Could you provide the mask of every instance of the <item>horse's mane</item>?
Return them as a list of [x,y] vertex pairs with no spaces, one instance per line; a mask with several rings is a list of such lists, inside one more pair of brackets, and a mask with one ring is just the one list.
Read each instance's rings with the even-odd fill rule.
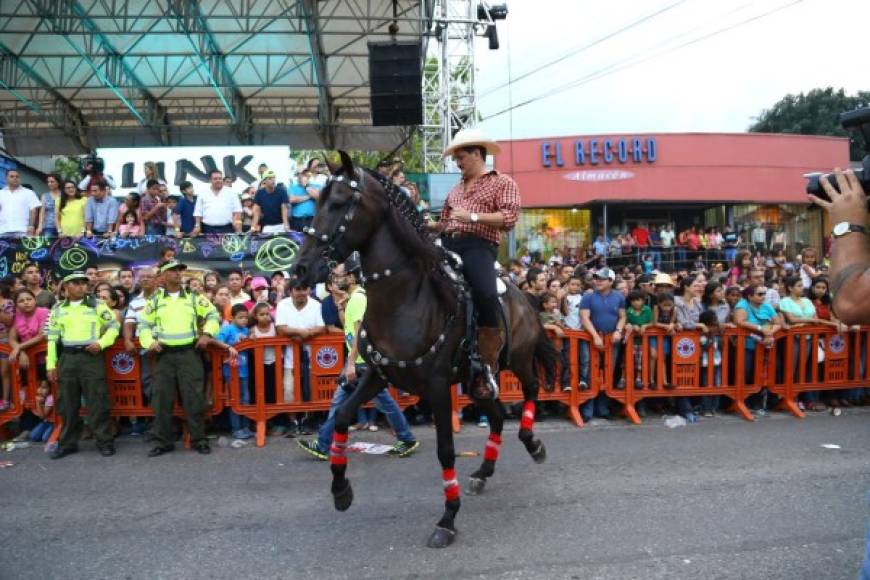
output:
[[442,249],[433,243],[428,227],[411,199],[406,195],[390,180],[374,171],[366,169],[365,173],[380,185],[388,200],[388,224],[401,242],[407,254],[417,263],[424,274],[429,274],[433,280],[440,298],[449,305],[456,300],[456,295],[451,283],[441,270],[441,263],[443,259]]

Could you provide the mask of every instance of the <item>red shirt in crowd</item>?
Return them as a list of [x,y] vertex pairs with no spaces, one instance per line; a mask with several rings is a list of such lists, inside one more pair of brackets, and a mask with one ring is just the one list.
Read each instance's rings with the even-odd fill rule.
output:
[[637,246],[641,248],[645,248],[649,246],[649,231],[645,228],[637,226],[631,232]]
[[696,232],[690,231],[687,236],[687,245],[690,251],[697,251],[699,248],[700,240],[698,235]]

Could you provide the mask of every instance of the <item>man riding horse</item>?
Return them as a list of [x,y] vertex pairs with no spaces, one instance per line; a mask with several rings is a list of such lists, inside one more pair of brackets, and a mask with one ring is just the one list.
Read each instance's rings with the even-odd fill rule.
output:
[[499,355],[504,344],[505,336],[500,321],[495,267],[502,231],[510,231],[516,223],[520,207],[519,189],[512,178],[495,170],[488,171],[486,167],[487,155],[498,155],[502,148],[479,129],[466,129],[458,132],[444,152],[444,157],[451,156],[461,172],[463,178],[449,193],[441,214],[440,222],[430,226],[441,234],[443,247],[461,256],[464,276],[471,288],[478,324],[477,338],[479,351],[486,376],[485,380],[478,380],[473,388],[475,397],[482,399],[495,397],[497,389],[495,379],[497,375]]

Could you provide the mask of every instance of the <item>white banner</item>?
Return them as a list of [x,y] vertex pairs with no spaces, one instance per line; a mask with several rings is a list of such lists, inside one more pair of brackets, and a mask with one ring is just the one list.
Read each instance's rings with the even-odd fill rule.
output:
[[285,146],[222,146],[218,147],[165,147],[143,148],[97,148],[97,154],[105,163],[105,174],[113,178],[117,186],[116,195],[123,195],[136,188],[145,175],[143,166],[145,162],[151,161],[157,164],[159,176],[167,182],[170,194],[179,194],[179,185],[184,181],[192,182],[196,194],[206,193],[209,187],[209,173],[215,169],[220,170],[224,175],[236,178],[232,189],[238,194],[249,185],[259,183],[258,167],[263,164],[276,173],[276,182],[290,186],[297,171],[296,163],[290,156],[290,148]]

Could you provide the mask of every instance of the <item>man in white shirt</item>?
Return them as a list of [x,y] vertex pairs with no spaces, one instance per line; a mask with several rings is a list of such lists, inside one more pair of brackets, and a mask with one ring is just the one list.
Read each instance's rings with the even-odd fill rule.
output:
[[209,192],[197,197],[193,213],[196,224],[192,236],[213,233],[242,233],[242,223],[241,219],[242,207],[239,197],[228,188],[224,187],[223,175],[219,170],[215,170],[210,173],[210,182],[211,186]]
[[673,245],[675,237],[675,233],[672,224],[668,224],[660,231],[661,245],[662,248],[671,248]]
[[13,236],[34,235],[39,209],[42,205],[37,195],[31,190],[20,185],[20,173],[14,169],[9,169],[6,176],[7,186],[0,190],[0,236]]
[[[322,316],[320,303],[310,298],[310,288],[298,279],[292,279],[290,283],[291,296],[280,301],[277,306],[275,318],[276,329],[278,336],[289,337],[299,341],[304,341],[327,331]],[[292,346],[285,347],[283,385],[285,403],[295,400],[293,376],[294,359]],[[307,363],[310,356],[310,348],[306,347],[302,354],[302,366],[301,370],[302,384],[302,400],[310,400],[310,390]]]

